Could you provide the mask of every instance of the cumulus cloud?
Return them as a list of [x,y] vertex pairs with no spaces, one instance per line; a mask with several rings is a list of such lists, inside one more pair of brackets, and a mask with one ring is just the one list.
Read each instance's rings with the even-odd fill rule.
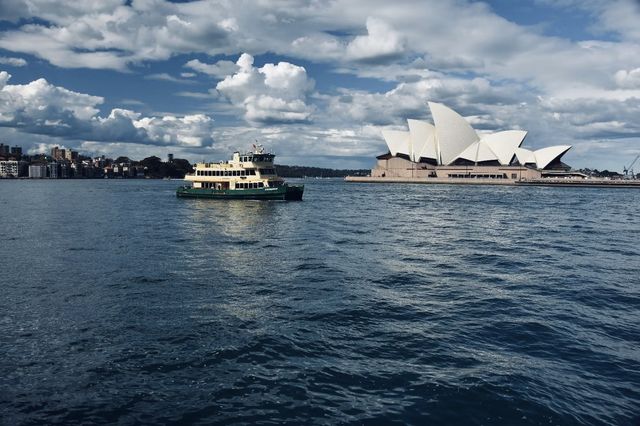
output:
[[397,32],[388,24],[384,21],[380,19],[369,17],[366,22],[366,26],[368,34],[364,36],[357,36],[353,41],[348,44],[346,51],[349,58],[360,61],[369,62],[382,62],[401,57],[405,50],[405,43],[401,35]]
[[616,73],[614,78],[616,83],[620,88],[631,89],[640,89],[640,68],[636,68],[628,71],[626,70],[620,70]]
[[[34,24],[30,23],[0,34],[0,48],[32,54],[46,60],[59,67],[72,68],[76,67],[125,70],[130,64],[146,60],[163,60],[180,53],[199,52],[220,53],[230,45],[226,37],[236,29],[228,16],[222,16],[221,10],[212,3],[199,5],[175,4],[159,0],[140,0],[129,2],[113,0],[105,2],[68,2],[62,5],[48,1],[30,1],[23,11],[16,14],[41,18],[45,23]],[[21,10],[22,2],[17,2],[15,10]]]
[[[581,7],[591,13],[598,24],[622,34],[622,40],[599,44],[572,41],[543,35],[535,29],[515,24],[494,13],[486,3],[461,0],[399,0],[393,4],[361,0],[253,2],[249,14],[245,2],[222,2],[211,0],[175,3],[162,0],[68,2],[62,5],[48,0],[8,0],[6,17],[39,18],[38,23],[27,20],[13,28],[0,32],[0,48],[35,55],[61,67],[107,68],[125,70],[133,63],[151,60],[163,60],[178,54],[203,53],[211,56],[249,51],[255,54],[269,52],[319,61],[334,61],[337,67],[358,74],[387,63],[392,59],[419,57],[428,58],[428,66],[443,71],[464,69],[477,75],[533,82],[544,91],[583,90],[606,84],[619,69],[636,69],[639,7],[633,2],[624,0],[578,2],[574,0],[559,2],[564,7]],[[212,67],[216,65],[192,62],[198,70],[221,78],[229,73]],[[364,28],[368,33],[355,36]],[[581,75],[579,85],[574,76]]]
[[[339,95],[328,97],[328,115],[354,122],[381,125],[387,125],[401,123],[407,118],[425,118],[428,111],[426,103],[429,99],[447,104],[465,115],[475,115],[481,113],[485,105],[497,103],[511,105],[526,101],[528,96],[519,92],[519,88],[508,85],[496,85],[483,78],[467,79],[450,77],[438,72],[427,72],[423,77],[414,81],[402,82],[386,92],[374,93],[361,90],[341,89]],[[500,126],[500,122],[484,123],[488,126]]]
[[157,145],[168,145],[190,147],[199,147],[212,143],[213,121],[210,117],[200,114],[179,117],[168,115],[161,117],[144,117],[134,111],[123,109],[113,109],[107,117],[98,116],[99,106],[105,100],[101,97],[75,92],[51,84],[44,79],[39,79],[24,85],[8,85],[11,76],[3,70],[0,74],[0,127],[14,128],[26,133],[36,134],[94,141],[123,142]]
[[258,69],[253,66],[254,59],[251,55],[243,53],[236,63],[238,71],[234,74],[228,76],[216,85],[216,90],[234,105],[245,110],[244,118],[248,121],[254,123],[291,123],[309,121],[313,108],[305,102],[307,95],[315,83],[307,77],[305,68],[286,62],[275,64],[269,63]]

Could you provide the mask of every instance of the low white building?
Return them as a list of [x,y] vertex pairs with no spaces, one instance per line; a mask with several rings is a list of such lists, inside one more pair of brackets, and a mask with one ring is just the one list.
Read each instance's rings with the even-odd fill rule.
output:
[[0,161],[0,178],[15,178],[19,176],[19,168],[18,161],[8,160],[6,161]]
[[46,178],[48,177],[47,172],[47,165],[45,164],[33,164],[29,166],[29,178],[40,179]]

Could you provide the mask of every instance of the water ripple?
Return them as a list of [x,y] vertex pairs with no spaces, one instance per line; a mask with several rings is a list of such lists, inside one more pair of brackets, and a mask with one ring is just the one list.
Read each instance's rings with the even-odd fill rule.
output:
[[307,424],[561,424],[565,425],[636,424],[640,421],[640,290],[639,191],[630,190],[349,184],[334,180],[309,180],[302,203],[184,200],[173,197],[174,181],[118,181],[4,182],[0,221],[17,235],[4,238],[0,253],[4,261],[0,303],[0,410],[3,424]]

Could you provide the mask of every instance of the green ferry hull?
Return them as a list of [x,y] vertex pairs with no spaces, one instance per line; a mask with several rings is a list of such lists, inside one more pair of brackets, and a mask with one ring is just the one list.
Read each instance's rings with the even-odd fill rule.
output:
[[177,189],[176,194],[178,197],[189,198],[219,199],[267,200],[276,200],[301,201],[304,189],[304,185],[290,185],[286,184],[272,188],[267,188],[224,190],[219,190],[202,188],[182,187]]

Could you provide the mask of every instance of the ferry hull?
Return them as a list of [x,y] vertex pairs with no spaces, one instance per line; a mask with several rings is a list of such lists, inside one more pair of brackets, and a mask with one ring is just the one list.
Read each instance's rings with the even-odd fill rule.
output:
[[218,190],[201,188],[181,187],[177,189],[176,194],[178,197],[187,198],[221,199],[267,200],[276,200],[301,201],[304,189],[304,185],[290,185],[286,184],[281,186],[272,188],[243,189],[229,190]]

